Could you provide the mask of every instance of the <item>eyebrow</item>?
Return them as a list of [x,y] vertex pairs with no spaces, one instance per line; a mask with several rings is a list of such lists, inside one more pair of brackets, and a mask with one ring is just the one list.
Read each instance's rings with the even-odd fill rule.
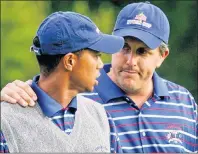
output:
[[142,48],[144,48],[148,50],[153,50],[147,46],[144,42],[134,37],[124,37],[124,42],[125,40],[124,45],[128,45],[126,46],[130,47],[129,43],[126,41],[133,40],[138,41],[142,43]]
[[[144,44],[138,48],[145,48],[147,50],[152,50],[145,44]],[[123,48],[125,46],[131,48],[128,42],[125,42]]]
[[124,46],[130,47],[130,45],[126,42],[124,42]]
[[91,50],[94,54],[98,54],[101,53],[101,52],[93,50]]
[[144,46],[140,48],[144,48],[148,50],[152,50],[147,46]]

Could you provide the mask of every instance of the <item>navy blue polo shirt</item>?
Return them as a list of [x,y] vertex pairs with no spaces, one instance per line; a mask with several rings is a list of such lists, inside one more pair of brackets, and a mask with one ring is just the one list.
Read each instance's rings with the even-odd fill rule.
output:
[[121,89],[110,79],[106,73],[108,73],[110,69],[111,65],[105,65],[98,80],[99,80],[99,85],[95,87],[95,91],[92,93],[84,93],[84,97],[85,96],[99,102],[104,105],[105,109],[109,113],[113,120],[119,136],[123,152],[130,153],[147,153],[170,152],[193,152],[198,151],[198,126],[197,122],[198,118],[197,113],[197,105],[192,95],[183,87],[159,77],[155,72],[152,79],[154,84],[154,92],[153,96],[146,101],[140,109],[135,105],[135,102],[126,96],[125,92]]
[[[77,104],[76,97],[73,98],[69,105],[65,108],[62,107],[57,101],[52,98],[40,88],[38,87],[37,83],[39,79],[39,76],[35,76],[33,80],[32,87],[32,88],[35,92],[38,98],[38,100],[37,100],[42,111],[47,117],[49,117],[52,122],[63,131],[68,134],[70,134],[72,131],[74,125],[75,119],[75,114],[77,110]],[[111,148],[111,152],[114,153],[120,153],[122,152],[119,144],[119,139],[116,132],[112,118],[111,119],[108,113],[107,114],[107,115],[109,122],[111,134],[110,133],[110,138],[111,144],[110,142]],[[0,153],[7,153],[9,152],[9,148],[6,142],[6,140],[3,134],[4,133],[0,131],[0,137],[1,135],[0,142]]]

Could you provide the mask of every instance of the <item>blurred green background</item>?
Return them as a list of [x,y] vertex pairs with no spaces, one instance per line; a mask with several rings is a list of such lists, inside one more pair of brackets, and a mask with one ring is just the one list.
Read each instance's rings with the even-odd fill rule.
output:
[[[34,54],[29,52],[29,48],[36,33],[38,27],[44,18],[54,11],[75,11],[88,16],[93,20],[102,32],[111,34],[118,12],[126,5],[133,2],[137,2],[139,1],[127,0],[108,0],[104,1],[100,0],[78,1],[60,1],[1,1],[1,88],[13,80],[18,79],[25,81],[32,78],[34,75],[39,73],[38,65]],[[170,55],[163,64],[157,71],[161,76],[185,87],[192,93],[197,103],[198,99],[198,84],[197,79],[198,74],[197,72],[198,68],[197,59],[198,55],[197,48],[197,1],[149,1],[162,9],[168,17],[171,27],[171,31],[169,43],[170,51]],[[108,55],[103,55],[102,58],[105,63],[109,63],[112,58]]]

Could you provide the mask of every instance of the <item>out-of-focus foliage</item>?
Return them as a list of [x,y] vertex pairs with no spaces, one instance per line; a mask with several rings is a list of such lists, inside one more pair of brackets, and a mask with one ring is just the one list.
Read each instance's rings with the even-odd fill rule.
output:
[[29,52],[30,46],[35,35],[37,29],[41,21],[46,17],[47,13],[46,14],[47,9],[45,3],[41,2],[25,1],[2,1],[1,4],[1,86],[3,86],[7,83],[16,79],[26,80],[32,78],[33,74],[38,73],[38,66],[34,54]]
[[[83,14],[91,18],[96,24],[102,32],[111,34],[117,15],[122,8],[126,5],[133,2],[138,2],[131,0],[109,0],[103,1],[99,0],[79,1],[60,1],[2,1],[1,4],[1,87],[10,82],[16,79],[25,80],[32,78],[35,74],[39,73],[39,71],[34,54],[29,52],[29,48],[33,38],[39,25],[46,16],[55,11],[75,11]],[[198,98],[197,65],[197,59],[198,55],[197,50],[197,1],[149,1],[161,8],[165,13],[170,21],[171,31],[169,42],[170,54],[158,71],[161,76],[167,79],[177,83],[187,88],[193,95],[198,102]],[[111,56],[103,54],[102,58],[105,63],[110,62]]]

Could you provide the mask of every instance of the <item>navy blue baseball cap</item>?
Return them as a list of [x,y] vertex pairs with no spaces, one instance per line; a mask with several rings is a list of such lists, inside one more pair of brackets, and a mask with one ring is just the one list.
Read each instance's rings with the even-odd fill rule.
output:
[[115,26],[113,31],[113,35],[125,37],[126,36],[132,36],[139,39],[140,40],[146,44],[149,48],[154,49],[160,46],[161,42],[168,44],[170,29],[169,21],[168,20],[166,16],[161,9],[154,5],[149,2],[141,2],[137,3],[133,3],[126,6],[122,9],[118,15]]
[[105,34],[103,34],[93,22],[92,20],[85,16],[78,13],[72,12],[63,12],[59,11],[51,14],[43,21],[39,27],[36,35],[39,39],[40,43],[40,49],[33,44],[31,47],[31,51],[34,51],[38,55],[50,55],[65,54],[83,49],[88,48],[97,51],[106,53],[111,54],[115,53],[121,50],[124,44],[124,40],[122,37]]

